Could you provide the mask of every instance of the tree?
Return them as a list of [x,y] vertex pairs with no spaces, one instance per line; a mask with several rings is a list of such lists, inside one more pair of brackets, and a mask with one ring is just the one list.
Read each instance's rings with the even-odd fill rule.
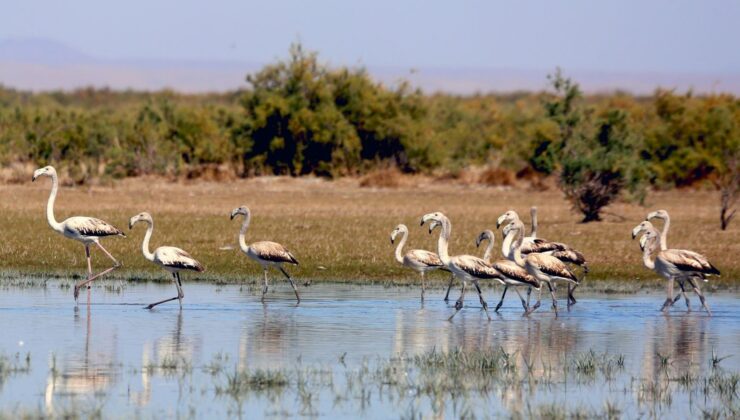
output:
[[725,98],[718,103],[712,103],[707,119],[708,144],[711,146],[710,155],[715,157],[714,167],[717,173],[715,184],[720,192],[720,225],[722,230],[726,230],[736,213],[734,206],[740,194],[740,106],[731,98]]
[[555,94],[543,100],[546,117],[557,129],[547,142],[542,142],[534,149],[533,160],[541,170],[557,173],[559,187],[577,210],[583,214],[583,222],[600,221],[602,210],[622,194],[625,189],[638,198],[644,198],[645,167],[638,158],[640,140],[630,126],[627,111],[612,106],[598,113],[582,104],[582,95],[578,85],[558,72],[550,78]]
[[307,52],[299,45],[292,45],[289,60],[268,66],[256,74],[246,78],[253,88],[245,94],[242,102],[245,112],[244,122],[233,134],[237,149],[241,150],[244,174],[269,172],[295,176],[308,174],[335,176],[356,173],[363,163],[389,159],[405,171],[415,171],[428,165],[421,128],[425,110],[420,93],[411,91],[405,83],[392,90],[372,81],[364,70],[332,69],[319,63],[316,54]]

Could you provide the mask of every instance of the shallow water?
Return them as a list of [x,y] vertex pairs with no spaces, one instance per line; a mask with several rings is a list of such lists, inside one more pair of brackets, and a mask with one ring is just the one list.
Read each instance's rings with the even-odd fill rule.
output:
[[[708,294],[714,317],[699,311],[699,301],[692,296],[693,312],[687,313],[681,300],[667,316],[657,311],[663,300],[662,294],[618,295],[580,295],[578,304],[569,311],[562,307],[557,318],[547,303],[528,319],[521,316],[521,306],[513,292],[500,312],[489,323],[473,293],[453,322],[446,321],[453,311],[438,291],[427,292],[426,304],[420,306],[417,289],[323,284],[300,288],[303,301],[296,306],[290,287],[276,285],[264,306],[251,289],[241,286],[185,283],[184,309],[180,310],[176,301],[145,311],[144,304],[177,294],[171,284],[127,284],[119,291],[114,281],[91,289],[91,306],[86,305],[84,291],[76,308],[67,284],[53,281],[42,287],[5,286],[0,289],[0,318],[3,324],[0,352],[11,369],[0,375],[0,413],[101,413],[107,417],[220,417],[236,415],[354,417],[360,412],[370,418],[417,416],[457,417],[473,412],[479,417],[532,413],[537,406],[553,404],[570,409],[602,410],[607,402],[616,406],[624,417],[653,416],[697,417],[704,410],[738,404],[736,394],[729,403],[674,384],[676,375],[687,373],[696,378],[712,375],[711,357],[733,355],[718,364],[724,373],[740,371],[740,295],[728,293]],[[470,395],[430,398],[422,392],[393,393],[401,388],[382,387],[383,380],[354,380],[391,359],[430,352],[458,350],[502,349],[513,356],[513,364],[522,374],[521,385],[496,387]],[[303,390],[293,385],[276,390],[254,390],[238,397],[217,392],[236,370],[284,369],[306,379]],[[611,377],[580,377],[559,367],[590,351],[624,356],[624,367]],[[399,362],[392,366],[408,383],[418,379],[413,366]],[[646,393],[641,383],[669,386],[669,394]],[[490,305],[495,306],[500,288],[485,291]],[[661,363],[661,355],[669,357],[667,364]]]

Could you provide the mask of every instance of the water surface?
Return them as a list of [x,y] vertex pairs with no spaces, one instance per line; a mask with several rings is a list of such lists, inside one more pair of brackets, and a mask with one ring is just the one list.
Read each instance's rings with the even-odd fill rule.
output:
[[[248,286],[186,283],[183,310],[174,301],[150,311],[142,309],[145,304],[176,294],[172,284],[126,283],[121,291],[115,281],[93,288],[89,307],[82,292],[79,306],[74,305],[71,289],[63,282],[49,281],[42,288],[35,279],[30,287],[6,285],[0,289],[0,318],[3,322],[0,349],[6,368],[0,362],[0,413],[99,413],[109,417],[195,417],[258,414],[267,416],[356,417],[359,411],[371,418],[419,416],[456,417],[474,412],[479,417],[534,413],[538,407],[553,405],[573,409],[603,410],[606,402],[617,407],[624,417],[665,416],[696,417],[706,411],[738,406],[736,395],[728,400],[700,392],[675,380],[680,374],[701,380],[712,375],[737,373],[740,366],[740,318],[736,293],[707,294],[714,317],[699,311],[699,301],[693,297],[694,311],[687,313],[682,300],[668,316],[657,311],[664,297],[656,293],[632,295],[580,295],[578,305],[555,316],[546,301],[534,315],[524,319],[514,293],[490,323],[473,294],[452,322],[446,320],[453,311],[438,292],[430,291],[422,308],[416,289],[324,284],[301,288],[302,302],[296,306],[290,287],[278,284],[263,305]],[[511,355],[518,380],[505,386],[498,383],[470,395],[433,397],[413,387],[421,378],[407,358],[432,351],[456,351],[500,350]],[[280,370],[289,373],[290,385],[276,389],[254,390],[238,397],[221,392],[235,371]],[[608,375],[581,376],[562,367],[587,353],[623,357],[625,366]],[[378,377],[389,366],[401,383]],[[500,290],[488,289],[485,296],[494,307]],[[714,356],[730,356],[713,369],[709,360]],[[644,387],[667,386],[668,395]]]

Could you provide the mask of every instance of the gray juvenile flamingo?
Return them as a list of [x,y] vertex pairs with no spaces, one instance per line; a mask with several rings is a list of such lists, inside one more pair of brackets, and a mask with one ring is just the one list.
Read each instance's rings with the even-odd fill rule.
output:
[[160,304],[179,299],[180,308],[182,308],[182,300],[184,297],[179,271],[184,270],[189,270],[198,272],[202,272],[205,270],[203,266],[189,254],[185,251],[179,248],[170,246],[163,246],[156,248],[152,254],[149,249],[149,242],[153,232],[153,219],[149,213],[143,212],[131,218],[129,222],[129,229],[132,229],[135,224],[139,222],[143,222],[147,224],[147,229],[142,244],[142,251],[145,258],[171,273],[178,293],[176,297],[167,299],[147,305],[146,309],[151,309]]
[[397,262],[412,269],[420,274],[421,278],[421,301],[424,302],[425,286],[425,273],[429,271],[446,268],[436,253],[419,249],[412,249],[403,254],[403,248],[407,240],[409,232],[407,226],[403,224],[399,224],[390,234],[391,244],[395,243],[396,238],[400,233],[402,237],[395,251],[395,258]]
[[[84,286],[88,286],[88,302],[89,300],[89,284],[99,278],[122,266],[100,243],[100,239],[110,236],[126,236],[122,231],[109,223],[97,218],[82,216],[71,217],[61,222],[56,221],[53,208],[58,190],[58,177],[55,168],[50,165],[35,171],[32,178],[32,182],[43,176],[51,177],[52,181],[52,187],[47,204],[46,214],[48,223],[52,229],[66,237],[84,243],[88,272],[87,278],[75,284],[73,295],[76,302],[79,295],[79,289]],[[94,243],[105,255],[113,261],[113,266],[94,275],[92,271],[90,248]]]
[[262,266],[264,274],[262,293],[261,299],[263,302],[268,289],[268,268],[271,266],[277,267],[288,280],[294,291],[298,303],[300,303],[300,297],[294,281],[281,265],[285,263],[299,265],[298,261],[288,249],[279,243],[268,241],[255,242],[251,244],[247,245],[245,236],[251,220],[251,212],[248,207],[243,206],[237,208],[232,211],[230,216],[232,220],[238,215],[243,215],[245,218],[239,234],[239,242],[240,248],[247,256],[256,261]]
[[441,260],[452,273],[462,281],[462,289],[461,294],[455,305],[456,312],[449,318],[450,320],[462,309],[466,285],[466,281],[471,281],[475,286],[478,292],[480,302],[490,322],[491,319],[488,310],[488,306],[483,297],[479,284],[479,280],[484,279],[498,279],[501,275],[495,269],[480,258],[470,255],[465,255],[449,256],[448,247],[451,230],[451,223],[445,215],[439,212],[425,214],[421,220],[421,226],[430,221],[429,229],[430,233],[438,226],[441,226],[441,232],[438,241],[438,254]]
[[660,310],[664,311],[674,303],[673,292],[673,284],[676,279],[684,279],[688,281],[699,298],[704,309],[711,317],[711,312],[697,283],[693,282],[695,277],[706,281],[706,275],[720,275],[720,271],[710,263],[706,257],[693,251],[673,249],[660,250],[654,260],[651,260],[651,255],[660,248],[660,242],[658,230],[648,221],[643,221],[632,230],[633,239],[642,234],[640,241],[640,246],[643,252],[643,262],[645,266],[668,280],[667,291],[667,298]]

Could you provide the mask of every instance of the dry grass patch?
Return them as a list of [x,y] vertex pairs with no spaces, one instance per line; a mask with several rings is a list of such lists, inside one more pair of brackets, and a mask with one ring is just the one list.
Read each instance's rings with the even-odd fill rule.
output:
[[[739,223],[732,224],[726,232],[719,229],[717,193],[702,191],[661,192],[650,195],[648,208],[627,204],[610,205],[602,223],[581,224],[559,192],[465,186],[439,182],[388,189],[360,188],[356,180],[326,181],[314,178],[300,179],[270,177],[224,183],[197,182],[173,183],[150,179],[125,180],[110,186],[63,187],[56,202],[56,216],[58,220],[74,215],[89,215],[104,219],[125,230],[130,237],[104,240],[106,247],[125,264],[116,274],[126,278],[143,276],[168,280],[167,275],[142,257],[140,249],[144,228],[127,231],[128,218],[144,210],[152,213],[156,225],[151,246],[172,245],[187,249],[208,268],[199,279],[256,280],[260,267],[239,253],[237,244],[238,222],[228,220],[231,209],[244,204],[252,208],[253,218],[247,241],[275,240],[291,249],[302,264],[290,270],[299,278],[362,281],[418,282],[418,275],[396,264],[388,234],[400,222],[410,227],[409,247],[436,250],[436,237],[418,227],[421,214],[443,210],[454,222],[450,250],[456,254],[480,254],[473,241],[481,229],[495,229],[496,218],[507,209],[516,209],[528,224],[529,207],[536,204],[540,211],[540,236],[570,244],[585,253],[592,269],[589,279],[646,280],[660,287],[664,282],[642,265],[639,245],[630,239],[630,231],[651,209],[666,208],[673,218],[669,247],[691,249],[704,254],[724,273],[720,281],[712,280],[709,284],[734,284],[740,275]],[[48,227],[44,213],[50,185],[43,180],[33,184],[0,186],[0,209],[3,215],[3,239],[0,243],[0,270],[27,273],[85,274],[83,245],[59,236]],[[109,263],[98,252],[93,251],[94,264],[99,268]],[[447,277],[441,273],[430,277],[443,281]],[[184,277],[192,280],[197,275],[188,273]],[[502,245],[499,235],[496,246]]]

